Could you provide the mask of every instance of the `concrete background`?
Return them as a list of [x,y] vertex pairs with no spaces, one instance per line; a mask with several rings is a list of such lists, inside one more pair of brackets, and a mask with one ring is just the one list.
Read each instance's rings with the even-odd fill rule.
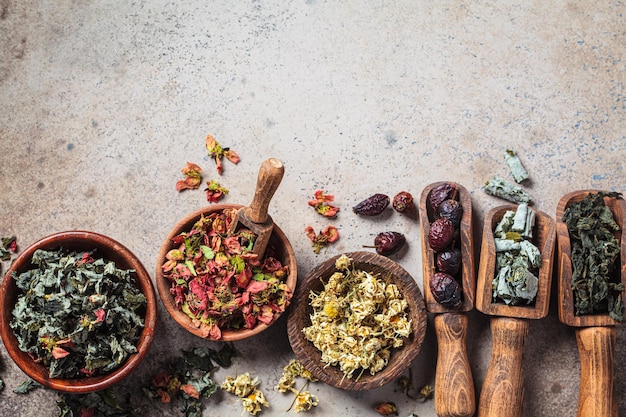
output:
[[[246,204],[252,199],[258,167],[269,156],[284,161],[286,175],[270,206],[270,213],[289,238],[296,252],[300,278],[325,258],[369,244],[379,231],[394,230],[407,234],[408,250],[395,258],[422,285],[418,220],[390,212],[376,219],[358,218],[350,207],[377,191],[391,195],[405,189],[418,198],[425,185],[442,180],[458,181],[471,192],[479,232],[486,211],[504,202],[483,193],[480,186],[495,173],[510,179],[502,154],[507,147],[516,150],[533,178],[527,190],[536,197],[536,207],[554,215],[558,199],[567,192],[590,188],[626,191],[626,103],[626,4],[622,1],[386,1],[382,0],[148,1],[0,0],[0,236],[16,235],[22,248],[49,234],[69,229],[88,229],[108,235],[131,248],[154,277],[158,249],[178,218],[207,204],[202,189],[178,194],[174,187],[187,160],[202,165],[205,180],[217,179],[231,191],[222,202]],[[524,417],[575,416],[580,364],[573,330],[559,323],[554,289],[549,318],[532,322],[524,351],[525,396]],[[246,371],[259,376],[271,406],[264,416],[284,415],[292,398],[273,390],[283,366],[293,357],[287,338],[284,318],[264,334],[236,345],[243,355],[230,370],[219,370],[215,379]],[[376,416],[372,406],[387,399],[396,402],[401,416],[434,417],[434,401],[422,403],[405,398],[394,384],[368,392],[348,393],[319,383],[309,387],[321,400],[313,415]],[[161,308],[156,340],[146,361],[117,388],[143,405],[141,386],[180,349],[214,344],[185,333]],[[40,389],[22,397],[11,391],[26,378],[0,347],[1,375],[7,386],[0,395],[0,416],[54,416],[56,393]],[[492,353],[488,318],[479,312],[471,312],[468,348],[478,395]],[[424,347],[412,365],[415,386],[433,383],[437,341],[430,326]],[[207,132],[242,156],[237,167],[225,161],[224,175],[219,178],[203,146]],[[341,240],[317,256],[302,231],[309,224],[317,230],[330,223],[339,228]],[[621,415],[626,415],[626,332],[619,328],[615,371]],[[306,205],[317,188],[335,195],[341,210],[336,220],[327,221]],[[207,401],[205,415],[240,416],[242,407],[229,395],[219,394]],[[146,416],[180,415],[174,407],[148,404]]]

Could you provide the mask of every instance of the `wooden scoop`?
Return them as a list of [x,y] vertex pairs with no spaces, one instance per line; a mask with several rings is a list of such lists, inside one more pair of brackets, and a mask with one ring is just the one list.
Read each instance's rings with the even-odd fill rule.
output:
[[431,223],[435,218],[428,203],[431,191],[444,182],[437,182],[426,187],[422,192],[419,205],[419,213],[421,229],[423,284],[427,311],[435,313],[434,322],[438,343],[438,356],[436,368],[435,398],[435,411],[439,417],[471,417],[475,414],[476,403],[473,379],[466,348],[468,321],[466,313],[474,308],[474,297],[476,284],[474,262],[472,218],[472,205],[470,196],[466,189],[459,184],[455,184],[459,193],[459,201],[463,208],[463,214],[459,229],[459,237],[462,256],[462,270],[457,274],[462,288],[462,305],[456,309],[445,307],[435,300],[431,292],[429,283],[432,276],[437,272],[435,264],[435,253],[428,245],[428,235]]
[[[566,194],[559,202],[556,210],[558,242],[558,274],[559,318],[562,323],[575,327],[581,365],[580,374],[580,387],[578,403],[578,417],[618,417],[618,409],[614,386],[614,351],[616,339],[616,325],[622,324],[605,314],[575,316],[574,296],[571,286],[572,275],[571,246],[567,225],[561,220],[566,208],[572,203],[583,200],[589,193],[597,193],[599,190],[583,190]],[[605,202],[613,214],[614,218],[621,230],[614,233],[620,244],[620,265],[615,271],[614,281],[626,284],[626,232],[625,228],[626,202],[622,199],[605,198]],[[622,293],[622,300],[626,300],[626,289]]]
[[281,161],[275,158],[271,158],[264,161],[260,167],[255,194],[250,206],[239,209],[228,230],[228,234],[232,235],[237,232],[241,227],[246,228],[256,235],[256,239],[253,248],[253,252],[261,258],[263,255],[267,246],[273,230],[273,222],[268,213],[269,204],[283,177],[284,173],[284,167]]
[[521,417],[524,391],[522,367],[522,352],[529,326],[527,319],[540,319],[547,316],[549,308],[555,235],[555,221],[542,211],[534,210],[536,215],[532,241],[541,253],[541,266],[538,276],[538,291],[534,305],[514,306],[507,305],[503,302],[494,302],[492,292],[492,283],[495,275],[496,255],[493,231],[507,210],[516,210],[518,205],[505,205],[490,210],[485,219],[478,276],[476,306],[479,311],[494,316],[491,320],[492,342],[492,354],[479,399],[479,417]]

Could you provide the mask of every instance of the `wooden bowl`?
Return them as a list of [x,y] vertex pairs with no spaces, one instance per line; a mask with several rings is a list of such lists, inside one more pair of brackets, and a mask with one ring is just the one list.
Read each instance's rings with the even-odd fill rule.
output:
[[[0,334],[8,353],[21,370],[35,381],[48,388],[69,393],[86,393],[102,390],[120,381],[131,373],[139,364],[145,356],[153,340],[157,319],[157,305],[155,293],[150,276],[138,258],[125,247],[113,239],[93,232],[83,231],[67,231],[54,234],[37,241],[23,251],[15,260],[7,272],[0,288]],[[33,253],[38,249],[54,250],[62,247],[67,250],[86,251],[96,250],[94,256],[101,257],[114,262],[118,268],[135,270],[134,276],[138,287],[146,297],[147,303],[144,316],[144,328],[137,346],[137,353],[132,354],[118,369],[104,375],[69,379],[49,378],[48,368],[41,364],[35,363],[29,355],[19,349],[17,340],[9,324],[12,317],[12,312],[19,294],[12,274],[20,274],[33,268],[31,261]]]
[[384,276],[390,276],[408,303],[412,330],[412,334],[402,347],[393,351],[386,367],[374,375],[364,372],[358,380],[345,377],[339,367],[327,365],[321,361],[321,352],[305,338],[302,329],[311,325],[310,316],[312,312],[309,302],[310,291],[318,292],[324,289],[324,284],[335,271],[335,262],[341,255],[335,256],[323,262],[311,270],[299,287],[292,304],[288,319],[288,332],[290,343],[294,352],[305,368],[320,380],[337,388],[356,391],[380,387],[395,379],[408,367],[420,351],[426,333],[426,315],[424,303],[420,290],[412,276],[397,263],[384,256],[369,252],[353,252],[344,254],[352,259],[355,268]]
[[[164,263],[166,254],[173,248],[172,238],[183,232],[189,231],[202,215],[207,215],[227,209],[240,209],[242,205],[226,204],[213,204],[191,213],[177,223],[164,240],[157,258],[156,267],[156,282],[159,295],[166,309],[175,321],[185,329],[196,336],[210,340],[205,329],[195,326],[187,315],[178,309],[170,292],[171,282],[164,276],[161,267]],[[289,268],[289,275],[284,281],[294,294],[296,288],[297,278],[297,265],[294,251],[286,236],[275,223],[265,254],[269,253]],[[276,314],[269,324],[259,323],[252,329],[233,330],[229,329],[222,329],[220,341],[235,341],[245,339],[262,332],[274,323],[280,315]]]
[[548,313],[552,280],[553,258],[556,228],[554,220],[544,212],[534,209],[536,216],[532,242],[540,250],[542,263],[538,275],[538,292],[534,304],[528,305],[507,305],[502,302],[494,302],[492,295],[492,282],[495,275],[496,253],[493,232],[496,226],[502,219],[507,210],[517,210],[517,204],[496,207],[489,211],[485,219],[483,233],[478,277],[476,306],[478,310],[486,314],[527,319],[538,319],[546,317]]
[[462,305],[455,309],[444,306],[437,302],[431,293],[429,284],[432,276],[437,272],[435,264],[435,253],[428,244],[428,236],[430,229],[430,223],[436,219],[428,203],[432,190],[444,182],[436,182],[425,187],[421,195],[419,205],[419,212],[421,233],[422,253],[423,285],[427,310],[433,313],[456,312],[468,312],[474,308],[476,283],[474,260],[473,229],[472,224],[472,204],[470,195],[464,187],[455,183],[459,193],[459,201],[463,208],[463,214],[459,228],[459,246],[462,256],[462,265],[459,283],[462,289],[463,295]]
[[[559,318],[561,322],[570,326],[578,327],[593,326],[610,326],[623,324],[611,318],[608,314],[602,314],[575,316],[574,297],[571,287],[572,272],[571,251],[571,245],[567,225],[561,220],[566,209],[570,204],[581,201],[590,193],[597,193],[599,190],[582,190],[569,193],[563,196],[557,206],[556,217],[557,215],[558,257]],[[605,198],[605,203],[609,208],[621,230],[614,233],[620,244],[620,252],[619,267],[614,270],[614,282],[623,282],[626,286],[626,231],[625,227],[626,207],[626,202],[622,199]],[[626,288],[622,293],[622,300],[626,300]]]

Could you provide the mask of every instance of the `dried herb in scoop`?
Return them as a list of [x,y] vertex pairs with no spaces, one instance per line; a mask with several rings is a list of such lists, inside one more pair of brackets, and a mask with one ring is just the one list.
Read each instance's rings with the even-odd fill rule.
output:
[[618,321],[624,321],[623,308],[623,302],[621,296],[624,287],[619,278],[619,269],[616,264],[620,254],[620,243],[613,233],[621,229],[614,219],[611,211],[604,201],[604,197],[615,198],[621,198],[621,194],[616,192],[588,194],[583,200],[570,204],[564,212],[562,219],[567,225],[571,243],[572,279],[571,285],[574,293],[575,309],[575,315],[606,314]]
[[48,367],[50,378],[68,378],[103,374],[118,368],[129,356],[137,351],[136,346],[144,325],[142,313],[146,305],[146,298],[135,284],[133,270],[123,270],[116,267],[114,262],[102,258],[92,259],[93,252],[71,252],[61,249],[52,251],[36,250],[31,258],[35,268],[20,274],[13,274],[17,287],[21,291],[12,313],[13,317],[10,324],[18,341],[20,350],[28,353],[34,360]]

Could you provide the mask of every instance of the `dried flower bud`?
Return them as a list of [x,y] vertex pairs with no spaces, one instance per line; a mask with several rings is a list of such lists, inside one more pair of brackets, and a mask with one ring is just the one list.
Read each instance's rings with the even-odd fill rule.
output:
[[391,402],[386,402],[388,403],[382,403],[378,404],[375,408],[375,411],[384,416],[394,415],[398,415],[397,408],[395,404]]

